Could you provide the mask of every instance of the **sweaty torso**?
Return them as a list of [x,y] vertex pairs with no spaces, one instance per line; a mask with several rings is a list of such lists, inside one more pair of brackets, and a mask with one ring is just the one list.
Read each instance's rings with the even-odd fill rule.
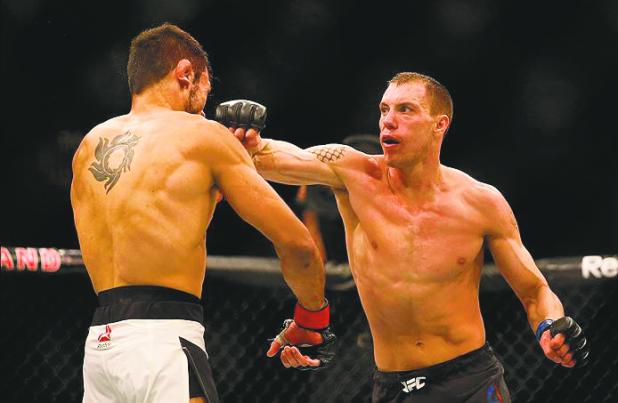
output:
[[443,182],[431,197],[421,201],[409,199],[405,195],[392,190],[383,163],[379,157],[371,157],[365,169],[342,172],[347,191],[337,191],[336,195],[345,226],[351,268],[372,332],[376,364],[380,370],[393,371],[416,369],[452,359],[482,346],[485,340],[484,330],[478,300],[480,273],[483,262],[483,216],[473,199],[477,181],[460,172],[443,166]]
[[182,112],[160,110],[153,113],[120,116],[95,127],[84,139],[74,159],[74,174],[71,195],[76,226],[85,265],[96,292],[124,285],[154,285],[174,288],[201,297],[206,255],[205,234],[216,204],[216,191],[210,168],[198,149],[195,126],[204,123],[204,118]]

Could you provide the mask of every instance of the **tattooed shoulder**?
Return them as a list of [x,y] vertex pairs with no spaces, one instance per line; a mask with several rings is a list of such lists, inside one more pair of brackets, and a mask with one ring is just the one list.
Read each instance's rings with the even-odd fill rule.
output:
[[99,142],[95,150],[94,155],[96,161],[90,165],[89,170],[97,181],[104,182],[104,187],[107,194],[112,189],[119,180],[123,172],[128,172],[134,155],[134,147],[138,144],[140,137],[134,135],[129,131],[115,137],[110,141],[108,138],[100,137]]
[[320,147],[315,147],[308,149],[309,152],[315,155],[316,158],[322,162],[327,163],[336,161],[342,158],[345,154],[346,148],[342,146],[322,146]]

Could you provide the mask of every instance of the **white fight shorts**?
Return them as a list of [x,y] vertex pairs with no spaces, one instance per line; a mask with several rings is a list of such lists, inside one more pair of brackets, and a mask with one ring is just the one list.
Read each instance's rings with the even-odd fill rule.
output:
[[150,286],[132,286],[110,289],[99,294],[99,307],[96,311],[86,340],[83,370],[84,388],[84,403],[128,402],[150,402],[157,403],[188,402],[191,397],[204,396],[209,403],[218,403],[219,401],[205,347],[202,305],[195,296],[167,288]]

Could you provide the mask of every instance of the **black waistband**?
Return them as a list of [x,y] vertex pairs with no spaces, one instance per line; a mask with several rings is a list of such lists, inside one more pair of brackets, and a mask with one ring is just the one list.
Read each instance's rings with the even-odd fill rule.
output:
[[386,382],[400,382],[418,376],[424,376],[436,378],[444,377],[451,373],[463,368],[468,368],[474,365],[488,365],[485,361],[489,360],[493,361],[497,359],[488,343],[485,343],[482,347],[464,354],[448,361],[433,365],[428,367],[405,371],[399,371],[385,372],[377,370],[374,375],[374,380]]
[[99,306],[127,303],[139,301],[168,301],[187,302],[199,304],[201,303],[199,298],[191,294],[178,290],[170,288],[157,286],[123,286],[101,291],[98,295]]
[[155,286],[123,286],[100,292],[98,296],[99,306],[95,311],[92,322],[93,326],[116,322],[129,319],[182,319],[195,321],[203,324],[203,309],[200,299],[193,295],[174,289]]

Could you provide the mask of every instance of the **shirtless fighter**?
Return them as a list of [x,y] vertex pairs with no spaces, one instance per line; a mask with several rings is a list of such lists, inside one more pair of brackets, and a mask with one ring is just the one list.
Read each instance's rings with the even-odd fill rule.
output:
[[[210,87],[208,58],[200,44],[190,35],[174,25],[166,24],[140,33],[131,43],[128,67],[128,78],[133,106],[128,114],[111,119],[97,126],[86,135],[74,156],[71,198],[83,259],[99,301],[86,341],[83,371],[84,383],[84,402],[219,402],[206,353],[201,298],[206,262],[205,233],[214,212],[218,191],[222,192],[238,214],[272,241],[280,259],[284,277],[299,301],[295,310],[295,320],[308,329],[328,328],[329,310],[324,298],[324,271],[319,254],[307,230],[268,184],[257,173],[247,153],[223,126],[202,116]],[[240,125],[263,128],[265,109],[253,109],[240,116]],[[319,344],[324,331],[303,330]],[[313,364],[325,365],[329,358]],[[330,332],[328,341],[332,344],[334,337]]]
[[[248,149],[259,172],[268,180],[295,185],[323,184],[333,187],[345,228],[350,267],[372,332],[377,370],[374,379],[373,402],[485,402],[492,396],[497,401],[510,401],[509,393],[503,378],[503,367],[487,344],[478,299],[484,245],[488,246],[501,273],[523,304],[529,321],[547,358],[566,367],[584,366],[588,355],[586,341],[580,328],[571,318],[565,317],[562,304],[550,288],[522,243],[515,218],[507,202],[498,190],[440,162],[440,150],[444,136],[452,121],[452,101],[447,89],[431,77],[415,73],[400,73],[391,79],[379,105],[382,155],[367,155],[346,146],[335,144],[314,147],[304,150],[286,142],[264,139],[254,130],[236,129],[234,133]],[[282,346],[281,359],[285,366],[302,367],[309,362],[291,346],[296,328],[292,322],[272,344],[268,354],[273,357]]]

